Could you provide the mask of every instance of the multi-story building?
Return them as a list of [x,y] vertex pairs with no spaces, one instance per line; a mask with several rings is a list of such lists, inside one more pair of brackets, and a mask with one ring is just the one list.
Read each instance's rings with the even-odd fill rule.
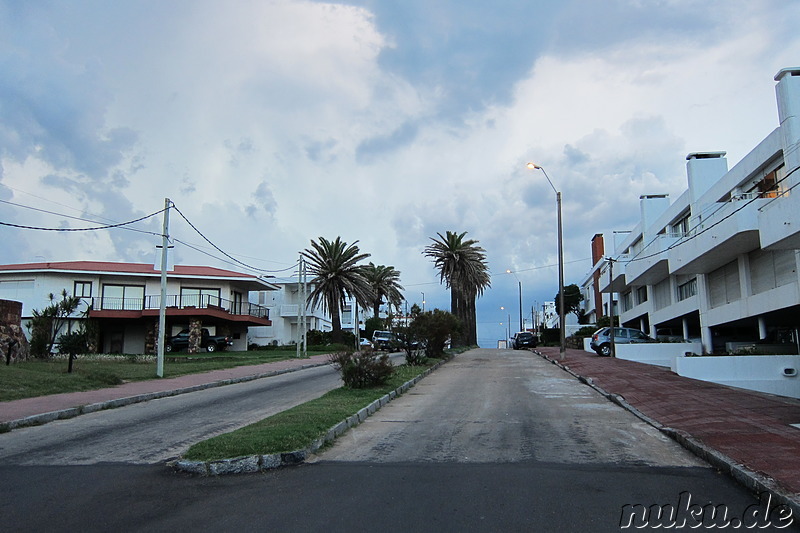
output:
[[[679,337],[701,339],[705,353],[724,351],[729,342],[763,340],[798,342],[797,331],[800,321],[800,277],[798,273],[800,245],[800,192],[794,190],[800,178],[800,68],[782,69],[775,77],[779,126],[730,170],[724,152],[700,152],[687,155],[688,189],[672,203],[666,194],[640,196],[640,223],[629,232],[610,255],[613,263],[601,258],[583,283],[584,291],[594,292],[593,283],[604,293],[618,293],[620,322],[624,325],[638,328],[654,336],[663,331]],[[598,299],[592,300],[596,312]]]
[[[276,291],[264,291],[251,294],[251,301],[270,310],[272,326],[251,327],[249,333],[249,343],[260,345],[289,345],[298,341],[298,329],[302,321],[301,316],[303,309],[304,294],[307,296],[313,289],[313,284],[307,284],[304,293],[302,284],[296,281],[292,282],[283,282],[277,281],[273,283],[280,289]],[[330,315],[323,312],[320,306],[314,308],[305,304],[306,330],[330,331],[332,328]]]
[[[110,353],[140,354],[153,352],[161,302],[161,273],[150,264],[74,261],[0,265],[0,299],[22,302],[22,324],[30,320],[34,309],[40,311],[50,304],[51,293],[58,300],[63,291],[81,298],[82,304],[64,327],[71,328],[76,322],[90,318],[96,323],[99,331],[99,351]],[[213,335],[228,335],[234,339],[233,350],[245,350],[247,346],[247,327],[271,325],[268,308],[249,303],[248,299],[250,291],[275,291],[278,287],[259,277],[210,267],[177,265],[167,273],[166,298],[166,332],[171,335],[189,327],[190,321],[197,321]]]

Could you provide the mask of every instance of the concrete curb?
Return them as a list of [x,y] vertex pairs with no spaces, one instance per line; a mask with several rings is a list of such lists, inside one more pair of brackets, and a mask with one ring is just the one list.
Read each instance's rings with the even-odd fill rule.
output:
[[686,432],[667,427],[656,420],[646,415],[630,404],[620,395],[609,393],[602,388],[594,384],[592,378],[580,375],[565,365],[534,350],[534,353],[564,370],[580,381],[586,384],[611,401],[629,411],[640,419],[668,436],[680,444],[686,449],[721,472],[731,477],[737,482],[754,493],[769,492],[777,503],[791,507],[793,516],[800,516],[800,501],[795,494],[789,492],[777,485],[773,479],[751,470],[722,453],[706,445]]
[[278,370],[234,378],[226,379],[182,388],[146,393],[58,410],[34,415],[6,422],[0,424],[0,433],[23,427],[45,424],[56,420],[73,418],[82,415],[102,410],[116,408],[142,402],[189,393],[232,384],[241,383],[321,366],[329,365],[328,361],[323,363],[312,363],[293,368]]
[[271,454],[246,456],[210,461],[191,461],[181,459],[168,464],[175,470],[196,475],[209,476],[256,473],[286,466],[301,464],[311,455],[327,444],[331,442],[351,428],[357,426],[384,406],[407,391],[425,377],[449,360],[441,361],[420,374],[379,398],[349,417],[328,429],[324,435],[311,443],[307,448],[290,452]]

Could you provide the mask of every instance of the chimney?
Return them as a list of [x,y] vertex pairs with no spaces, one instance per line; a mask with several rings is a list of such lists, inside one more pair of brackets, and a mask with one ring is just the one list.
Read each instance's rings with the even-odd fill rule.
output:
[[[800,165],[800,154],[798,150],[800,143],[800,68],[784,68],[778,72],[774,78],[777,83],[776,88],[777,102],[783,148],[784,162],[787,173]],[[794,173],[788,180],[787,189],[798,183],[799,177]]]
[[[593,294],[594,302],[595,320],[603,316],[602,295],[600,291],[600,270],[595,270],[593,274]],[[604,239],[603,234],[595,234],[591,241],[592,255],[592,264],[595,265],[605,257],[604,248]]]
[[701,152],[691,153],[686,156],[687,164],[687,175],[690,198],[689,199],[690,205],[694,205],[697,200],[715,183],[728,172],[727,160],[725,156],[726,152],[721,151],[717,152]]
[[652,195],[644,195],[640,196],[641,225],[644,244],[647,245],[654,235],[650,235],[650,228],[653,224],[666,210],[669,207],[670,203],[668,194],[656,194]]

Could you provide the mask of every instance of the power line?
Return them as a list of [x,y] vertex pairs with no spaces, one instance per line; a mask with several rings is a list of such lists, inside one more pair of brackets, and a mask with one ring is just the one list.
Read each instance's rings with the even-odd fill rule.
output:
[[[243,262],[234,257],[223,250],[202,233],[180,210],[174,203],[171,203],[171,207],[182,217],[191,228],[216,250],[232,261],[236,264],[257,272],[270,273],[286,271],[295,268],[296,264],[283,269],[271,270],[267,270],[256,267]],[[183,241],[179,241],[181,243],[209,256],[214,257],[214,256],[195,247]]]
[[[164,209],[158,211],[131,221],[114,224],[85,228],[53,228],[24,225],[9,223],[0,221],[0,225],[1,225],[23,229],[44,231],[65,232],[72,232],[95,231],[115,228],[119,228],[142,221],[162,213]],[[144,232],[157,236],[161,236],[161,234],[150,232]],[[7,203],[11,203],[4,201],[0,200],[0,202]],[[89,222],[93,222],[95,221],[83,220]],[[71,219],[76,217],[67,217]]]

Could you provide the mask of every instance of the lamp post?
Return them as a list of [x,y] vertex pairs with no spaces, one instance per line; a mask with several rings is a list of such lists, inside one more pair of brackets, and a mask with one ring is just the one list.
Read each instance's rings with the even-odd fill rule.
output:
[[422,298],[422,311],[424,314],[425,310],[425,293],[423,292],[421,292]]
[[564,361],[566,348],[565,333],[564,285],[564,276],[562,218],[562,207],[561,192],[556,189],[546,172],[544,168],[531,162],[526,164],[529,169],[541,170],[549,183],[556,194],[557,210],[557,225],[558,253],[559,295],[559,316],[560,338],[560,359]]
[[522,289],[521,282],[514,272],[508,268],[506,273],[512,274],[518,282],[519,296],[519,321],[520,327],[518,331],[524,331],[523,313],[522,302]]

